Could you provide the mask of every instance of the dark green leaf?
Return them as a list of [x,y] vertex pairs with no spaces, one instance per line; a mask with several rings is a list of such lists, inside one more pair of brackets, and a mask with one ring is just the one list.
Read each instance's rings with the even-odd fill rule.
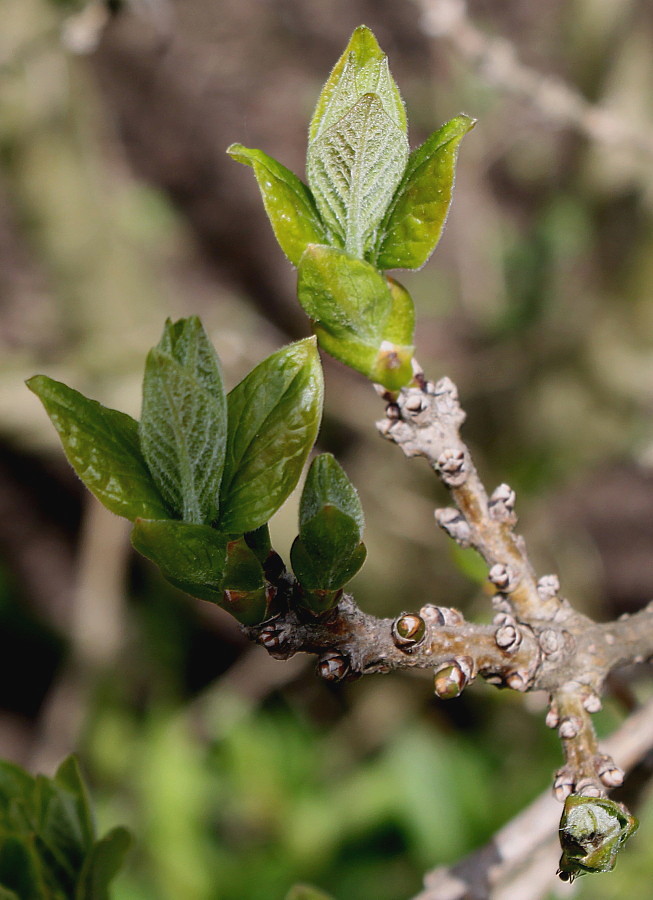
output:
[[40,399],[61,439],[66,456],[80,478],[93,494],[111,511],[133,521],[137,517],[163,518],[170,515],[170,511],[152,479],[139,445],[137,422],[126,414],[103,406],[61,383],[41,374],[28,380],[27,385]]
[[228,539],[211,527],[172,520],[147,520],[139,519],[132,530],[132,543],[136,550],[157,564],[165,578],[177,587],[190,595],[222,605],[223,597],[222,585],[226,564],[226,551]]
[[405,134],[389,117],[379,96],[374,93],[364,93],[354,105],[310,143],[307,156],[307,171],[309,183],[323,220],[344,244],[345,249],[354,256],[361,258],[374,242],[376,230],[384,216],[404,172],[409,150]]
[[373,380],[392,390],[402,387],[412,379],[412,366],[414,317],[412,299],[398,283],[388,279],[370,264],[339,249],[310,244],[301,260],[298,272],[298,296],[300,303],[314,323],[315,332],[322,347],[333,356]]
[[218,358],[197,317],[191,317],[174,323],[167,321],[161,341],[148,355],[143,386],[143,407],[140,428],[140,439],[144,457],[161,492],[173,509],[187,522],[206,525],[217,517],[217,503],[226,445],[226,401]]
[[34,850],[31,840],[27,836],[23,837],[0,831],[0,900],[44,900],[51,896],[42,878],[38,857]]
[[85,861],[75,895],[75,900],[109,900],[109,885],[122,866],[125,855],[131,844],[131,835],[125,828],[117,827],[108,832],[104,837],[95,843]]
[[75,824],[79,829],[81,845],[88,850],[95,839],[95,828],[90,804],[90,800],[86,786],[82,778],[77,759],[71,755],[61,763],[54,777],[54,783],[65,791],[65,802],[73,801],[72,811]]
[[474,120],[461,114],[447,123],[411,154],[403,176],[380,227],[377,248],[373,260],[380,269],[401,268],[415,269],[423,266],[439,241],[450,205],[454,181],[457,152],[462,138],[475,124]]
[[223,581],[224,591],[222,606],[244,624],[253,625],[266,618],[268,600],[263,569],[261,563],[254,552],[247,544],[244,537],[230,542],[227,547],[227,565]]
[[267,213],[279,244],[291,263],[297,265],[308,243],[327,243],[327,233],[318,213],[313,196],[305,184],[287,168],[260,150],[246,148],[240,144],[232,144],[226,152],[236,161],[251,166],[254,171]]
[[330,454],[322,454],[313,461],[305,483],[300,504],[300,532],[291,549],[291,560],[294,573],[305,592],[304,603],[315,612],[323,612],[337,602],[337,592],[357,573],[364,561],[367,552],[361,541],[364,524],[363,513],[357,493],[343,470]]
[[322,372],[314,337],[292,344],[269,357],[256,367],[229,395],[229,431],[224,476],[221,490],[219,527],[224,533],[240,534],[254,530],[269,520],[295,487],[307,456],[315,440],[321,416],[323,389]]
[[299,512],[300,533],[325,506],[332,507],[338,510],[350,519],[356,527],[356,542],[360,542],[364,525],[364,517],[362,507],[356,490],[343,469],[331,453],[322,453],[315,457],[308,471],[301,498]]
[[[366,558],[366,549],[363,543],[358,544],[352,549],[348,548],[347,554],[337,557],[327,552],[323,553],[316,552],[298,536],[291,547],[291,562],[294,574],[304,589],[311,591],[338,591],[346,585],[361,568]],[[330,547],[335,547],[337,540],[332,533]]]
[[244,539],[247,545],[254,553],[261,564],[265,563],[272,549],[269,528],[267,523],[255,530],[248,532],[244,535]]

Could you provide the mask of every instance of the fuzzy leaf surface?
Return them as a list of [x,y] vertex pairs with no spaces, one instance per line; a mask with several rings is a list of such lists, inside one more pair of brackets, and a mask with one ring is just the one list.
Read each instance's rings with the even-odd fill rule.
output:
[[231,391],[228,398],[229,432],[223,481],[221,491],[219,529],[225,533],[240,534],[254,530],[268,521],[287,498],[296,485],[309,452],[315,440],[322,413],[323,385],[322,373],[315,338],[308,338],[290,345],[275,353],[262,362]]
[[307,186],[292,172],[274,159],[260,150],[246,148],[240,144],[232,144],[227,151],[234,160],[252,167],[262,196],[265,208],[275,235],[283,251],[291,263],[296,266],[308,243],[328,243],[328,237],[312,195]]
[[197,316],[173,323],[168,319],[160,343],[148,354],[143,385],[143,408],[139,432],[143,454],[161,493],[169,504],[184,521],[197,524],[208,523],[217,518],[217,504],[226,448],[227,410],[220,366],[217,356]]
[[440,239],[451,202],[458,149],[462,139],[474,126],[475,120],[461,114],[445,124],[411,154],[403,176],[379,229],[377,249],[372,258],[380,269],[401,268],[417,269],[424,265]]
[[37,375],[28,380],[27,386],[38,396],[58,433],[68,460],[81,480],[103,505],[113,512],[132,521],[139,517],[162,518],[171,516],[171,512],[153,480],[140,447],[137,422],[126,414],[106,407],[63,384],[43,375]]
[[179,588],[192,596],[222,605],[222,584],[225,571],[228,538],[207,525],[189,523],[176,520],[149,520],[139,519],[134,526],[131,538],[134,548],[157,565],[166,579]]
[[354,31],[347,46],[334,67],[319,96],[309,128],[309,143],[314,140],[343,116],[365,93],[374,93],[378,95],[388,116],[405,134],[407,129],[405,108],[396,84],[389,71],[387,57],[381,49],[372,31],[367,26],[359,26]]
[[308,180],[322,218],[327,225],[340,239],[349,253],[360,258],[374,244],[377,228],[384,216],[404,172],[409,150],[405,134],[388,115],[379,96],[374,93],[365,93],[354,105],[309,144],[307,159]]

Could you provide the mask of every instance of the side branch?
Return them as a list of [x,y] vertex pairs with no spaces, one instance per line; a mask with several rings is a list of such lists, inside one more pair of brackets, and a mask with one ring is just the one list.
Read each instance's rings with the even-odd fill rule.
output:
[[376,424],[382,435],[399,446],[407,457],[424,457],[438,474],[450,493],[455,507],[436,511],[436,521],[459,545],[476,549],[488,564],[490,579],[498,589],[495,605],[500,612],[513,613],[521,620],[531,622],[554,619],[563,609],[563,602],[558,596],[558,581],[553,575],[538,581],[527,556],[523,540],[513,532],[516,519],[514,512],[515,493],[503,483],[488,497],[467,447],[460,437],[460,429],[466,415],[459,405],[456,387],[449,378],[443,378],[435,384],[418,379],[418,385],[401,391],[397,398],[391,398],[386,409],[386,418]]

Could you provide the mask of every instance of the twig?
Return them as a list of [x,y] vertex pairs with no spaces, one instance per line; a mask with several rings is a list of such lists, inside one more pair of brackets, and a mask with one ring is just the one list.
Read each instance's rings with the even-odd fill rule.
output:
[[603,107],[590,103],[580,93],[557,77],[543,74],[522,63],[513,45],[506,39],[489,37],[469,19],[466,0],[416,0],[422,11],[422,28],[426,35],[436,39],[444,40],[482,76],[485,81],[504,92],[520,98],[548,120],[580,131],[596,142],[614,147],[619,146],[653,156],[653,131],[634,126],[630,120]]
[[[488,900],[491,888],[503,882],[524,864],[529,865],[536,849],[556,833],[561,808],[547,791],[499,830],[489,843],[452,867],[440,867],[425,875],[425,889],[412,900]],[[631,716],[602,744],[606,755],[618,757],[627,772],[653,747],[653,700],[649,702]]]
[[432,385],[416,366],[414,384],[395,395],[379,389],[387,404],[385,418],[376,425],[383,436],[396,444],[408,457],[424,457],[448,489],[455,506],[436,511],[436,519],[453,540],[464,547],[473,546],[484,558],[497,591],[493,599],[497,613],[493,625],[483,626],[467,622],[458,610],[426,604],[418,611],[403,613],[394,620],[380,619],[362,612],[347,594],[326,619],[314,619],[297,604],[297,584],[285,571],[275,586],[278,605],[270,621],[249,630],[249,634],[277,658],[288,658],[298,651],[318,654],[318,671],[323,677],[335,681],[372,672],[384,672],[399,668],[434,668],[436,694],[443,699],[456,697],[477,674],[489,681],[521,691],[543,688],[552,696],[546,724],[557,728],[564,747],[565,764],[556,775],[555,792],[561,802],[572,792],[590,796],[605,796],[606,790],[620,784],[624,774],[609,756],[599,753],[590,715],[598,710],[604,681],[613,667],[653,656],[653,604],[635,615],[603,626],[578,613],[560,596],[557,576],[536,579],[523,539],[515,534],[515,493],[503,484],[489,498],[459,431],[465,416],[458,402],[456,387],[447,377]]

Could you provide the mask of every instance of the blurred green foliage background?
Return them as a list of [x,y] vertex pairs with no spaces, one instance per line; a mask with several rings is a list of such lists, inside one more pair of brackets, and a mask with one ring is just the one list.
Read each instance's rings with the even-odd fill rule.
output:
[[[122,3],[3,0],[0,53],[0,756],[49,774],[70,750],[76,750],[92,786],[101,830],[118,823],[132,827],[138,841],[114,890],[117,900],[280,900],[297,880],[312,881],[341,900],[401,900],[418,892],[425,869],[461,858],[546,787],[560,758],[557,740],[543,725],[544,697],[519,698],[478,684],[450,705],[434,702],[425,676],[391,675],[335,688],[317,681],[307,658],[279,664],[246,643],[226,613],[176,593],[129,551],[127,527],[86,497],[63,460],[54,431],[22,380],[41,370],[110,405],[138,415],[143,356],[159,335],[165,316],[201,314],[221,356],[229,387],[281,343],[309,332],[294,296],[294,276],[271,235],[251,174],[224,155],[232,140],[262,148],[302,175],[307,123],[321,85],[356,24],[369,24],[385,50],[408,107],[412,146],[461,110],[480,120],[463,145],[449,226],[431,264],[404,279],[416,301],[418,357],[431,378],[449,374],[457,383],[469,418],[465,432],[490,488],[504,479],[517,490],[520,525],[539,573],[558,571],[567,597],[600,620],[639,608],[653,596],[653,113],[653,8],[647,0],[472,0],[469,17],[486,36],[509,40],[523,63],[570,86],[642,135],[637,149],[617,127],[599,142],[498,85],[491,72],[465,58],[450,41],[426,38],[417,2],[346,0],[134,0]],[[379,401],[361,378],[326,359],[326,412],[319,448],[335,453],[362,494],[369,560],[352,585],[361,607],[388,616],[432,601],[461,607],[469,617],[488,620],[489,605],[477,559],[450,546],[431,515],[444,496],[427,468],[406,461],[374,433]],[[611,876],[580,879],[576,897],[646,897],[653,875],[650,758],[632,775],[629,792],[643,825]],[[649,687],[628,672],[615,681],[599,726],[607,734]],[[272,523],[275,546],[286,557],[296,530],[297,503],[290,502]],[[531,898],[554,896],[551,880],[532,886]]]

